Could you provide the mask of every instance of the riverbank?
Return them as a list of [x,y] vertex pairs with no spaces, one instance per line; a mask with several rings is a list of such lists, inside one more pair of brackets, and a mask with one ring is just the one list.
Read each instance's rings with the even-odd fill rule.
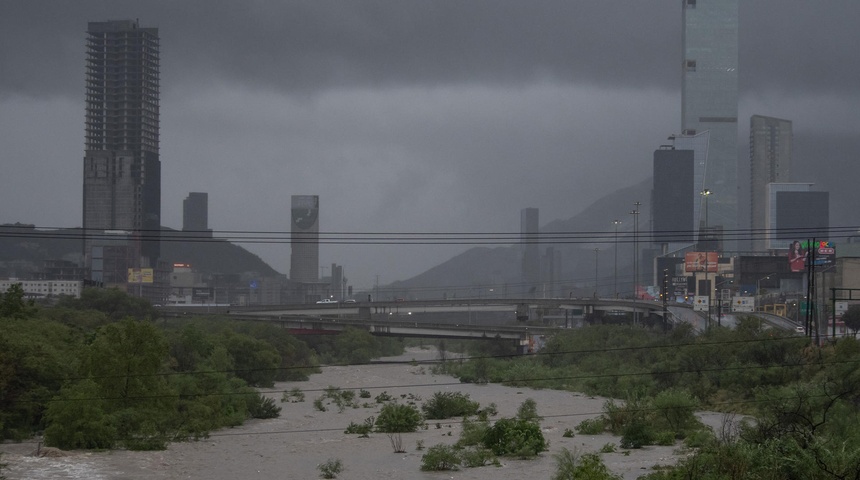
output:
[[[215,480],[252,479],[320,479],[317,465],[330,459],[340,459],[345,470],[337,478],[353,480],[404,479],[519,480],[523,478],[550,479],[555,470],[553,454],[565,448],[582,452],[595,452],[608,443],[620,444],[620,438],[610,435],[562,437],[565,429],[572,429],[583,420],[600,415],[605,399],[567,392],[460,383],[453,377],[431,374],[429,367],[414,363],[438,358],[435,350],[411,348],[404,355],[385,359],[388,363],[354,366],[325,367],[307,382],[283,382],[265,391],[283,408],[278,419],[252,420],[239,427],[214,432],[207,440],[171,444],[165,451],[55,452],[55,457],[32,457],[36,443],[0,444],[1,461],[8,464],[3,473],[9,479],[210,479]],[[360,424],[368,417],[377,415],[379,407],[372,398],[384,392],[405,402],[412,398],[419,405],[438,391],[458,391],[469,395],[483,407],[495,402],[498,411],[496,418],[514,416],[520,404],[528,398],[536,400],[549,450],[534,460],[501,459],[501,467],[468,468],[453,472],[420,472],[421,457],[429,447],[440,443],[453,444],[459,437],[459,420],[429,422],[426,430],[402,435],[404,453],[394,453],[387,435],[375,433],[366,438],[342,433],[351,422]],[[648,472],[656,465],[674,464],[677,460],[676,447],[648,447],[641,449],[602,454],[603,460],[612,471],[632,480]],[[367,407],[317,410],[312,403],[330,386],[358,391],[363,388],[372,394]],[[305,395],[304,402],[280,403],[282,392],[299,388]],[[711,425],[720,420],[718,415],[710,415],[705,421]],[[421,442],[425,450],[416,449]]]

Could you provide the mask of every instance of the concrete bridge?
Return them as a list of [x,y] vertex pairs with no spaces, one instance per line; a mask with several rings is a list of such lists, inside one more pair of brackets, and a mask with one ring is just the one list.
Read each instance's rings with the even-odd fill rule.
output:
[[[665,309],[660,302],[641,300],[593,298],[563,298],[559,299],[469,299],[390,301],[242,307],[228,306],[175,306],[161,308],[164,313],[180,316],[191,314],[225,315],[238,320],[267,322],[277,324],[296,335],[336,334],[349,327],[363,329],[375,335],[386,336],[465,339],[503,339],[518,342],[523,352],[528,351],[544,336],[581,325],[586,315],[601,311],[606,315],[633,313],[638,322],[654,315],[664,317],[671,324],[690,323],[696,331],[705,331],[708,327],[706,314],[693,311],[691,306],[683,304],[668,304]],[[764,320],[774,328],[793,329],[794,325],[786,319],[776,318],[771,314]],[[731,327],[734,323],[733,315],[725,315],[723,325]],[[717,325],[717,317],[712,316],[711,325]]]
[[[226,315],[234,319],[277,323],[295,335],[312,334],[336,334],[348,327],[364,329],[375,335],[469,339],[506,339],[518,342],[526,350],[542,336],[580,325],[584,316],[599,311],[620,314],[633,312],[644,318],[649,315],[663,313],[662,303],[622,299],[568,298],[564,299],[466,299],[337,303],[245,307],[225,306],[175,306],[162,308],[163,312],[179,316],[191,313]],[[672,313],[674,305],[667,314],[670,318],[677,318]]]

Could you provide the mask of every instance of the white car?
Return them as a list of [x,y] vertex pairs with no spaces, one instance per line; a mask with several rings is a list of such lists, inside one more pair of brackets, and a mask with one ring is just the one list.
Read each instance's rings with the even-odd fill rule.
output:
[[337,300],[329,299],[322,299],[324,300],[317,301],[316,304],[337,304],[338,302]]

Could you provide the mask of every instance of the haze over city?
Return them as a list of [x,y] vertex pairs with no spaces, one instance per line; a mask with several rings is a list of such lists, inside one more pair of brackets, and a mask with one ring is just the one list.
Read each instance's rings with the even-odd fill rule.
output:
[[[290,232],[290,195],[319,195],[321,232],[518,232],[521,208],[539,207],[542,224],[575,215],[606,193],[641,182],[652,174],[652,152],[680,129],[681,47],[680,3],[676,0],[599,2],[255,2],[83,1],[0,2],[0,158],[6,174],[0,177],[0,223],[31,223],[43,228],[81,226],[81,161],[83,154],[85,31],[87,22],[131,18],[159,29],[161,48],[161,99],[162,225],[181,228],[183,197],[195,190],[209,193],[209,226],[216,231]],[[831,225],[860,225],[853,194],[860,145],[855,128],[860,118],[859,63],[854,61],[860,5],[852,1],[812,2],[772,0],[740,4],[738,147],[742,180],[750,114],[789,118],[795,127],[794,176],[831,192]],[[384,283],[413,276],[467,249],[469,245],[371,246],[322,244],[319,264],[342,264],[352,285],[370,287],[378,273]],[[289,271],[288,243],[244,245],[282,273]],[[627,212],[606,211],[606,232],[612,230],[611,220]]]

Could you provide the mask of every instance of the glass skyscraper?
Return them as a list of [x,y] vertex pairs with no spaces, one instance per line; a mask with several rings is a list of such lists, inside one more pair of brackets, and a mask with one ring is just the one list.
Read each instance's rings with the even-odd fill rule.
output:
[[737,179],[738,159],[737,143],[738,131],[738,0],[683,0],[682,131],[683,135],[696,135],[705,131],[709,132],[708,151],[704,174],[703,186],[710,191],[708,210],[708,231],[722,231],[725,237],[721,242],[726,250],[737,250],[738,208],[738,183]]

